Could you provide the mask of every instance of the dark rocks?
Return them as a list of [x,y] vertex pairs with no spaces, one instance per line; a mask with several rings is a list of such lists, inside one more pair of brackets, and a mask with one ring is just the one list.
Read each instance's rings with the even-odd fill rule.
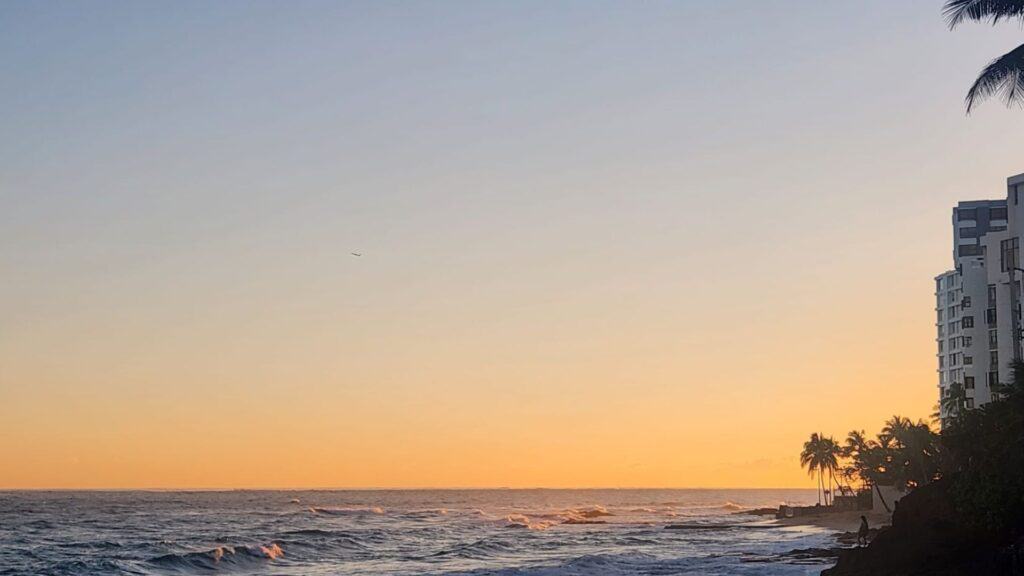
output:
[[[849,531],[835,534],[834,536],[839,543],[846,545],[856,545],[858,542],[858,533],[856,532]],[[882,530],[878,528],[869,528],[867,539],[869,543],[874,540],[875,536]]]
[[1009,549],[965,528],[958,520],[949,495],[947,481],[940,480],[915,490],[903,498],[894,512],[892,526],[879,531],[868,547],[841,549],[836,566],[822,572],[822,576],[1024,576],[1024,547]]
[[775,517],[778,513],[778,508],[773,507],[769,508],[759,508],[748,510],[744,510],[733,512],[734,515],[745,515],[766,516],[770,516]]

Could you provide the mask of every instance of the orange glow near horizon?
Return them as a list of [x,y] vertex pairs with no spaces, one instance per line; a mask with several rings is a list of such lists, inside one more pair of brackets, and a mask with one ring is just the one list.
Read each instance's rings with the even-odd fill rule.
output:
[[[443,305],[397,299],[377,310],[377,322],[297,311],[273,316],[269,302],[234,304],[177,324],[168,311],[163,333],[146,335],[149,326],[95,317],[80,326],[106,334],[99,340],[75,331],[26,332],[19,364],[5,366],[5,378],[36,382],[6,401],[0,432],[4,462],[19,464],[2,470],[2,486],[27,488],[438,487],[805,487],[812,485],[796,458],[804,438],[815,430],[841,437],[852,428],[878,429],[889,414],[925,417],[934,403],[928,277],[910,269],[884,290],[860,286],[842,295],[858,306],[834,306],[830,279],[804,277],[800,297],[692,309],[667,297],[686,275],[664,270],[616,289],[615,303],[559,298],[507,317],[487,313],[486,306],[456,297]],[[700,291],[738,298],[737,278]],[[403,329],[386,319],[418,315],[416,324]],[[902,305],[901,291],[923,304],[915,310]],[[878,332],[877,318],[893,319],[893,330]],[[708,327],[697,334],[679,331],[678,326]],[[850,355],[874,358],[873,363],[850,363]],[[515,305],[495,301],[494,310]],[[361,325],[358,335],[343,327]]]

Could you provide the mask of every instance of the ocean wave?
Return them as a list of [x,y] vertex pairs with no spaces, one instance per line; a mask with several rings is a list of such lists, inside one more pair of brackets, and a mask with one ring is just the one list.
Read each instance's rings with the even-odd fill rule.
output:
[[492,558],[498,555],[509,553],[514,548],[507,543],[493,539],[481,539],[476,541],[457,545],[442,550],[430,555],[430,558],[448,558],[453,557],[470,560],[482,560]]
[[284,535],[289,536],[325,537],[333,536],[339,533],[339,531],[335,531],[319,529],[297,529],[283,532]]
[[449,515],[448,509],[440,508],[438,509],[412,510],[399,515],[403,518],[412,519],[430,519]]
[[336,516],[357,515],[384,515],[384,510],[380,507],[368,507],[362,508],[356,507],[352,508],[336,507],[311,507],[307,509],[310,513]]
[[342,529],[336,530],[313,528],[287,530],[280,534],[280,541],[290,546],[319,549],[328,547],[363,551],[370,550],[373,546],[382,544],[389,539],[388,533],[381,530]]
[[568,511],[570,514],[589,519],[607,516],[611,516],[614,515],[603,506],[599,505],[593,505],[593,506],[571,509]]
[[561,521],[549,520],[534,520],[527,516],[522,514],[509,514],[504,518],[505,526],[509,528],[522,528],[530,530],[545,530],[553,526],[561,523]]
[[168,554],[151,559],[149,562],[167,569],[189,573],[197,571],[207,571],[225,567],[243,567],[275,560],[284,556],[284,551],[276,542],[268,545],[244,546],[221,546],[205,551]]
[[520,512],[508,514],[502,519],[506,527],[515,528],[524,528],[532,530],[545,530],[557,525],[572,525],[605,524],[606,521],[597,519],[614,515],[605,508],[599,505],[576,508],[552,512]]
[[379,545],[387,538],[382,535],[372,532],[365,532],[342,530],[304,529],[289,531],[282,533],[280,539],[286,546],[298,548],[320,550],[345,550],[359,553],[371,551],[375,545]]
[[537,566],[506,568],[496,570],[482,569],[458,572],[447,572],[447,576],[625,576],[653,574],[678,574],[689,566],[689,560],[661,560],[651,555],[640,553],[626,553],[624,554],[589,554],[570,559],[561,563],[543,566]]
[[[205,574],[304,576],[311,574],[358,574],[368,576],[468,575],[473,576],[645,576],[677,574],[728,576],[809,576],[831,561],[803,551],[832,546],[831,532],[821,529],[775,528],[771,522],[735,509],[776,499],[776,492],[744,492],[522,491],[493,491],[267,492],[225,492],[188,494],[132,493],[15,494],[6,509],[0,492],[0,536],[8,545],[0,554],[0,575],[101,576],[187,576]],[[25,525],[38,519],[53,527],[40,530]],[[688,507],[656,504],[672,500],[688,503]],[[796,493],[813,503],[814,491]]]

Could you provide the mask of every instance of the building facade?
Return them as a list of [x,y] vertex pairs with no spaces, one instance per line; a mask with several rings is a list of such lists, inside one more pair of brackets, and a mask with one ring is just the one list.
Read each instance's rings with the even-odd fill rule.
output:
[[[965,391],[967,409],[983,405],[995,397],[999,383],[1009,381],[1011,360],[1020,357],[1021,344],[1020,331],[1020,287],[1024,271],[1020,269],[1019,242],[1024,221],[1024,173],[1007,179],[1007,199],[960,202],[953,210],[953,268],[935,277],[935,302],[939,400],[948,397],[952,384],[960,384]],[[949,415],[942,409],[939,414],[943,420]]]

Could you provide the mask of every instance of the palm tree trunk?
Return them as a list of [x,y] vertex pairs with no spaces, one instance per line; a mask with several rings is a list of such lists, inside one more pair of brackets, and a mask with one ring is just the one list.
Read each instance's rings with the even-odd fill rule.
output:
[[827,472],[827,468],[822,468],[822,474],[823,496],[825,506],[829,506],[830,500]]

